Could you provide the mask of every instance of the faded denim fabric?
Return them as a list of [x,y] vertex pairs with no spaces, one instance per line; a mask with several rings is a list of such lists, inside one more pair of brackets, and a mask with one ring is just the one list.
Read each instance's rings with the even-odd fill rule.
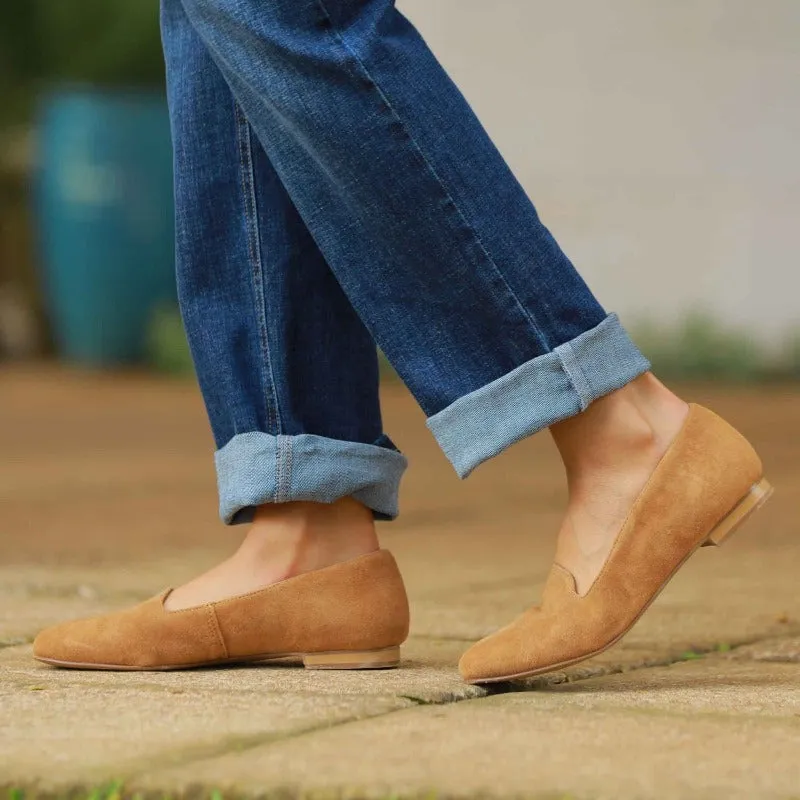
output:
[[376,341],[429,417],[429,426],[461,476],[529,433],[580,411],[594,399],[625,384],[649,367],[615,318],[606,314],[541,221],[533,206],[469,106],[412,25],[389,0],[162,0],[162,23],[176,163],[177,265],[181,308],[216,440],[221,513],[226,522],[247,521],[257,503],[356,496],[384,519],[397,515],[397,488],[406,462],[383,432],[378,399]]
[[615,314],[611,314],[599,325],[549,353],[535,358],[482,388],[463,397],[427,420],[427,425],[462,479],[478,465],[514,443],[559,421],[575,415],[586,409],[592,401],[621,387],[649,369],[649,364],[628,337]]

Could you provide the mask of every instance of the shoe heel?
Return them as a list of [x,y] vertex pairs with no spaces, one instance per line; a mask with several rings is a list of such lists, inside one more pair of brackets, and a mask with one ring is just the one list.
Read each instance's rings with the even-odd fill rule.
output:
[[762,479],[752,487],[748,493],[720,523],[709,534],[703,546],[721,546],[733,532],[767,501],[774,491],[773,487],[766,479]]
[[303,662],[306,669],[338,669],[347,670],[386,669],[398,667],[400,662],[400,646],[377,650],[357,651],[344,651],[307,654],[303,656]]

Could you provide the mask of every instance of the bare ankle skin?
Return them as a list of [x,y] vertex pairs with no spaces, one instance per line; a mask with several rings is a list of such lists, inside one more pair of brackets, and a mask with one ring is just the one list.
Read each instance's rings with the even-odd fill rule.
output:
[[569,493],[569,504],[558,539],[556,561],[574,574],[578,594],[585,594],[601,569],[627,513],[663,455],[680,430],[688,413],[688,406],[649,372],[619,390],[596,401],[585,412],[551,427],[551,433],[565,464]]
[[281,580],[355,558],[379,549],[372,511],[351,498],[344,498],[331,504],[304,502],[262,505],[257,509],[254,520],[239,548],[231,557],[204,574],[173,591],[164,603],[167,610],[178,610],[220,600],[259,589]]

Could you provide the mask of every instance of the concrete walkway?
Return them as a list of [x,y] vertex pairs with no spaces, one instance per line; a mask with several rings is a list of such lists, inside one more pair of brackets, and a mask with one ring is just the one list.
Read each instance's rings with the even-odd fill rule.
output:
[[79,797],[111,781],[124,786],[110,793],[162,796],[464,797],[603,798],[800,798],[800,413],[800,392],[686,391],[729,417],[760,446],[776,497],[728,547],[698,552],[621,645],[578,668],[490,693],[459,681],[455,661],[470,642],[503,624],[536,599],[549,566],[564,489],[555,454],[545,435],[522,443],[460,484],[425,432],[423,418],[400,387],[386,389],[386,428],[411,458],[400,521],[382,528],[384,544],[395,552],[407,579],[415,619],[402,670],[386,672],[308,672],[290,664],[180,673],[87,673],[52,670],[31,661],[29,641],[43,624],[128,605],[195,573],[229,550],[239,535],[215,522],[209,437],[194,387],[132,376],[100,377],[58,371],[0,371],[0,785],[60,797],[77,788]]

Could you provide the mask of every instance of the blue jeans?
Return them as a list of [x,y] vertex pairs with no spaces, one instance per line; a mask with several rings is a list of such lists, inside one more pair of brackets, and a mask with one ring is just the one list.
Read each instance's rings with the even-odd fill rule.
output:
[[593,400],[619,388],[650,368],[614,315],[605,313],[553,238],[462,95],[393,0],[162,0],[162,25],[176,162],[177,264],[180,305],[215,437],[221,516],[227,524],[249,520],[258,504],[299,500],[326,502],[352,495],[384,519],[396,517],[398,486],[407,462],[383,432],[378,395],[377,342],[427,415],[429,428],[461,477],[518,440],[585,409]]

